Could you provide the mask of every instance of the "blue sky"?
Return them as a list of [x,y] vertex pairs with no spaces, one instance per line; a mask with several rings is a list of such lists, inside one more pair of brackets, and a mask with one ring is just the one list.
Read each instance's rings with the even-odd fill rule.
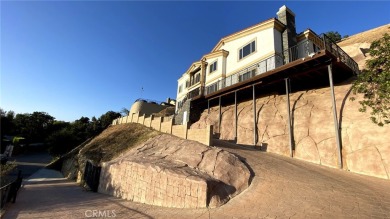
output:
[[342,35],[351,35],[386,24],[390,23],[390,2],[382,1],[347,1],[343,2],[329,1],[325,2],[289,1],[207,2],[189,2],[87,1],[1,1],[1,108],[19,113],[31,113],[35,111],[47,112],[58,120],[73,121],[83,116],[96,117],[110,110],[120,111],[122,107],[129,108],[138,97],[162,101],[169,97],[176,98],[177,80],[193,62],[198,60],[205,54],[209,52],[222,37],[275,16],[278,9],[285,4],[296,13],[297,32],[310,28],[319,34],[328,31],[337,31]]

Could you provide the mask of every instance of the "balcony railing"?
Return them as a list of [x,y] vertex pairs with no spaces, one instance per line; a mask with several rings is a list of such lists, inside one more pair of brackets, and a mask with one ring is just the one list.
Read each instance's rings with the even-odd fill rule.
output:
[[252,65],[236,73],[225,78],[221,79],[214,83],[205,87],[205,95],[207,95],[213,93],[226,87],[232,86],[233,85],[250,79],[257,75],[261,74],[274,69],[278,67],[283,65],[283,56],[282,56],[278,54],[275,55],[270,57],[266,59]]
[[200,95],[201,87],[198,87],[194,89],[187,93],[187,98],[190,99],[191,99]]
[[359,68],[357,63],[343,50],[334,42],[328,37],[324,34],[323,33],[322,37],[325,49],[330,52],[335,56],[342,62],[348,66],[354,73],[355,74],[359,74]]

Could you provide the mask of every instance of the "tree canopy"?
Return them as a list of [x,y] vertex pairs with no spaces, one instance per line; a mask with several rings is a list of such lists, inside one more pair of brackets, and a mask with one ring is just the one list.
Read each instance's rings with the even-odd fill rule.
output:
[[20,114],[16,114],[12,111],[5,111],[0,108],[1,120],[1,139],[3,140],[5,135],[12,136],[17,136],[16,139],[24,139],[24,143],[46,143],[49,147],[49,152],[54,155],[58,155],[63,154],[71,150],[78,145],[88,139],[98,134],[110,125],[113,119],[119,118],[121,114],[119,112],[109,111],[97,118],[93,116],[91,120],[87,117],[82,117],[72,122],[57,121],[54,117],[45,112],[37,112]]
[[335,42],[339,42],[342,38],[340,34],[341,33],[339,33],[336,31],[329,31],[324,34],[333,41]]
[[372,58],[366,61],[366,68],[357,76],[357,80],[353,83],[352,90],[354,94],[358,93],[363,94],[363,100],[359,101],[362,108],[358,109],[362,112],[366,112],[369,107],[371,110],[371,120],[380,126],[390,123],[390,35],[386,33],[379,40],[373,41],[368,52]]

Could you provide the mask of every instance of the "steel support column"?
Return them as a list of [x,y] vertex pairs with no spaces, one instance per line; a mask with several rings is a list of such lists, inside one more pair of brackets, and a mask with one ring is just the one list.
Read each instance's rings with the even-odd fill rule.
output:
[[252,86],[253,90],[253,111],[254,117],[254,121],[253,125],[254,123],[253,134],[254,146],[256,146],[257,135],[256,116],[256,105],[255,90],[255,85]]
[[331,97],[333,112],[334,124],[336,137],[336,141],[338,149],[338,165],[341,170],[343,166],[342,161],[342,156],[341,152],[342,148],[340,138],[340,134],[339,130],[337,114],[336,103],[335,99],[333,81],[332,70],[332,66],[331,63],[328,67],[329,81],[330,85]]
[[208,100],[208,115],[210,112],[210,100]]
[[286,100],[287,108],[288,121],[287,122],[289,130],[290,150],[290,157],[293,157],[293,146],[292,129],[291,117],[290,104],[290,99],[289,95],[290,93],[290,89],[289,82],[290,82],[289,78],[285,78],[286,95],[287,101]]
[[237,91],[233,92],[235,93],[235,140],[237,143],[237,133],[238,129],[237,131],[238,126],[237,111]]
[[219,133],[221,133],[221,121],[222,117],[221,112],[221,95],[219,98],[219,124],[218,125],[219,129]]

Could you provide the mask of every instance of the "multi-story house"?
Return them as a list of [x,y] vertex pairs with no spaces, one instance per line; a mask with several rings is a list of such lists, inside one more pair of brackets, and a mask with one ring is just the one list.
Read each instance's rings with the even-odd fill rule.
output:
[[189,120],[190,102],[204,103],[216,96],[258,83],[267,84],[282,80],[287,77],[292,78],[304,77],[300,74],[308,74],[310,70],[318,69],[329,59],[336,58],[339,62],[338,66],[347,69],[350,73],[340,77],[345,79],[358,71],[357,64],[335,44],[326,38],[319,36],[309,29],[297,34],[295,23],[295,15],[287,6],[282,6],[277,13],[277,18],[269,19],[222,38],[209,53],[202,56],[200,60],[194,62],[178,80],[176,112],[181,115],[177,118],[178,123],[184,123]]

